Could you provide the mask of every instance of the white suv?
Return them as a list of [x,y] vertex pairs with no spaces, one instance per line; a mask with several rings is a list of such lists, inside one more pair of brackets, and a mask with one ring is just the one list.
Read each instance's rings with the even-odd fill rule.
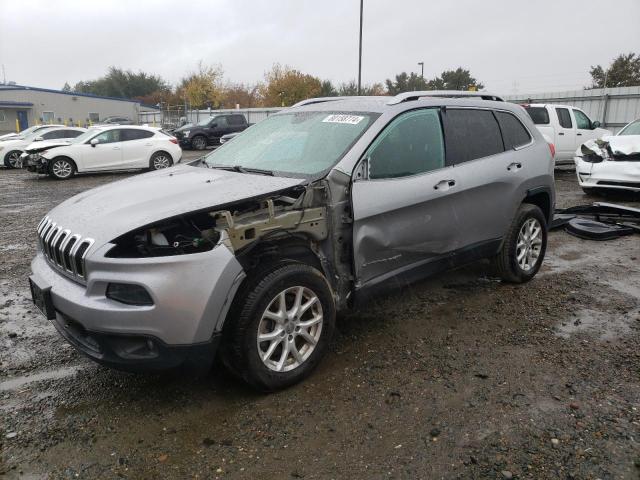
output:
[[68,179],[76,173],[139,169],[156,170],[169,167],[181,160],[182,151],[175,137],[157,128],[132,126],[110,126],[93,128],[77,138],[69,145],[42,152],[35,163],[36,168],[31,171],[47,174],[56,179]]

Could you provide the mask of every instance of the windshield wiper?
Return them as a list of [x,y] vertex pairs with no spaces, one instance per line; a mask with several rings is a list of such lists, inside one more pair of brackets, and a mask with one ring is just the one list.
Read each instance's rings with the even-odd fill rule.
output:
[[273,171],[262,169],[248,167],[244,167],[239,165],[211,165],[204,162],[209,168],[220,169],[244,174],[249,173],[261,174],[263,175],[274,176]]

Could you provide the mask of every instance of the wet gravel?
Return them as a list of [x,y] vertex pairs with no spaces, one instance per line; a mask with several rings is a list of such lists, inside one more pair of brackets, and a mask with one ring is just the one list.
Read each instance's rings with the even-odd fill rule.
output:
[[[30,301],[26,279],[35,250],[34,227],[52,206],[78,192],[131,175],[91,175],[58,182],[17,171],[0,170],[0,475],[9,478],[367,478],[425,478],[638,479],[640,468],[640,237],[635,236],[602,243],[580,240],[560,231],[552,232],[543,271],[528,285],[505,285],[490,277],[482,262],[416,285],[382,299],[363,310],[341,316],[332,350],[312,377],[300,385],[272,395],[259,395],[227,376],[218,365],[210,374],[198,377],[181,373],[136,375],[112,371],[96,365],[73,351],[35,310]],[[593,201],[580,192],[572,173],[558,172],[556,181],[560,207]],[[616,196],[606,200],[640,206],[638,197]]]

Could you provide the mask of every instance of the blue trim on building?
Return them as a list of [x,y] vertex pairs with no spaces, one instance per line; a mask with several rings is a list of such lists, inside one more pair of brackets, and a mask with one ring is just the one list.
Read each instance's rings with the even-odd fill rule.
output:
[[42,92],[59,94],[75,96],[80,97],[86,97],[99,99],[114,100],[127,102],[140,104],[141,102],[125,98],[113,97],[101,96],[87,93],[69,92],[64,91],[60,90],[49,89],[37,87],[32,87],[20,85],[0,85],[0,93],[4,90],[15,90],[38,91]]
[[0,107],[32,107],[34,104],[30,102],[8,101],[0,100]]

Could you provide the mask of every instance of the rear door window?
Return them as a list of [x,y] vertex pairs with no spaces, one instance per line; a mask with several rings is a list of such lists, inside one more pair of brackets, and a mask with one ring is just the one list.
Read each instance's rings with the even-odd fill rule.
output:
[[537,125],[542,125],[549,124],[550,122],[549,114],[546,107],[524,107],[527,112],[533,121]]
[[573,127],[573,124],[569,110],[570,109],[564,108],[560,108],[556,107],[555,109],[558,117],[559,123],[562,128],[567,128],[569,129]]
[[497,111],[495,114],[499,124],[502,133],[505,149],[513,149],[530,143],[531,137],[528,131],[516,116],[510,113]]
[[244,125],[245,123],[244,117],[240,115],[232,115],[228,117],[228,122],[230,126],[235,126]]
[[472,109],[452,109],[448,108],[443,113],[443,121],[446,147],[447,165],[453,165],[504,152],[504,146],[498,122],[492,112],[488,110]]
[[139,140],[152,137],[154,133],[146,130],[132,129],[123,129],[123,136],[122,141],[126,141]]
[[444,142],[438,109],[423,109],[403,113],[391,122],[369,148],[366,155],[369,159],[369,178],[374,179],[396,178],[414,175],[439,169],[445,167]]

